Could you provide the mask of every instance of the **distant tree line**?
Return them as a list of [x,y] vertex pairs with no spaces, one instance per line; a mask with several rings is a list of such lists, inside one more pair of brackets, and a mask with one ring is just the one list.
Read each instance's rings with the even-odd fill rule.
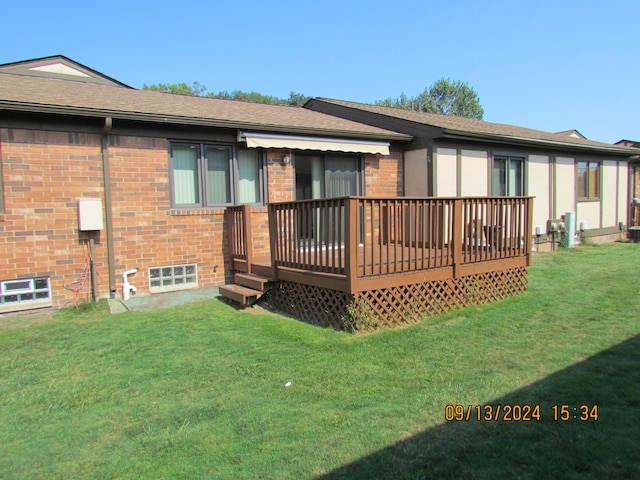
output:
[[192,86],[185,83],[173,84],[154,84],[150,85],[144,84],[142,89],[168,93],[224,99],[235,100],[256,103],[285,105],[302,106],[310,98],[299,93],[291,92],[288,99],[284,99],[273,96],[261,94],[257,92],[245,92],[237,90],[231,92],[223,91],[216,93],[208,91],[207,87],[198,82],[193,82]]
[[[484,110],[480,103],[478,95],[466,82],[454,81],[442,78],[413,98],[401,93],[399,97],[376,101],[375,105],[391,107],[417,111],[462,116],[479,119],[483,118]],[[192,86],[184,83],[174,84],[161,84],[143,85],[143,89],[176,94],[235,100],[256,103],[301,106],[311,98],[300,93],[290,92],[289,97],[284,99],[255,92],[231,91],[209,92],[205,86],[198,82],[193,82]]]

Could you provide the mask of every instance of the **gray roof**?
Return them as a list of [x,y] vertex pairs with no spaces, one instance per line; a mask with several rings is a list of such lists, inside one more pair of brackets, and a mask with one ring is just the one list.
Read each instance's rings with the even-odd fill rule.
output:
[[219,99],[171,94],[145,90],[141,90],[37,76],[3,73],[0,69],[0,110],[77,115],[93,117],[106,117],[174,124],[199,125],[315,135],[325,135],[386,140],[410,140],[411,136],[297,107],[261,104]]
[[559,146],[573,146],[579,148],[602,150],[618,153],[625,153],[630,155],[639,154],[637,149],[569,136],[564,132],[554,133],[504,124],[494,123],[465,117],[413,111],[390,107],[379,106],[325,98],[318,98],[310,101],[310,103],[317,102],[340,106],[384,116],[442,129],[444,135],[454,135],[478,137],[489,140],[497,138]]

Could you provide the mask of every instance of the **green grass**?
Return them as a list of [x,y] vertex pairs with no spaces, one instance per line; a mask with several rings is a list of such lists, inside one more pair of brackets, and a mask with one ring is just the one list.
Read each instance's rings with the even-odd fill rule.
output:
[[[104,304],[76,313],[73,309],[60,312],[53,320],[28,327],[0,330],[0,479],[164,478],[327,478],[639,478],[640,474],[640,294],[637,271],[640,264],[640,248],[630,243],[554,252],[535,259],[526,294],[489,305],[462,310],[405,328],[366,335],[352,335],[316,327],[270,313],[240,312],[217,300],[152,312],[109,315]],[[445,422],[445,405],[541,405],[541,422],[473,421]],[[599,420],[553,422],[552,404],[599,405]]]

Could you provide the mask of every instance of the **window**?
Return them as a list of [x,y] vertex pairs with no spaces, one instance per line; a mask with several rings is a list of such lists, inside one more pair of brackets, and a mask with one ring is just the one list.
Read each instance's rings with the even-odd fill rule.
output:
[[237,149],[227,145],[173,143],[171,150],[172,207],[200,208],[245,203],[262,203],[263,194],[262,167],[261,153],[257,150]]
[[600,175],[599,171],[600,167],[600,163],[595,161],[582,161],[577,163],[577,179],[576,183],[577,191],[577,197],[584,199],[595,199],[599,198],[599,179]]
[[0,281],[0,312],[42,307],[51,305],[51,294],[50,281],[49,277],[39,277],[14,280]]
[[508,156],[494,156],[493,162],[492,183],[492,194],[495,196],[520,196],[524,194],[524,157]]
[[197,287],[197,264],[186,264],[184,265],[179,265],[149,268],[149,277],[150,291],[154,292],[161,291],[179,290],[186,288],[193,288]]

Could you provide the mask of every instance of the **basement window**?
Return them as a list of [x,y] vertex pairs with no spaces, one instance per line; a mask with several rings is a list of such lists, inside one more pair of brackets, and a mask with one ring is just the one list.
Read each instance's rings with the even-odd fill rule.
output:
[[0,312],[5,312],[14,311],[51,306],[51,290],[49,277],[36,277],[31,278],[12,280],[0,281]]
[[184,264],[179,265],[156,267],[149,268],[149,283],[151,293],[156,292],[171,291],[198,287],[197,276],[197,264]]

